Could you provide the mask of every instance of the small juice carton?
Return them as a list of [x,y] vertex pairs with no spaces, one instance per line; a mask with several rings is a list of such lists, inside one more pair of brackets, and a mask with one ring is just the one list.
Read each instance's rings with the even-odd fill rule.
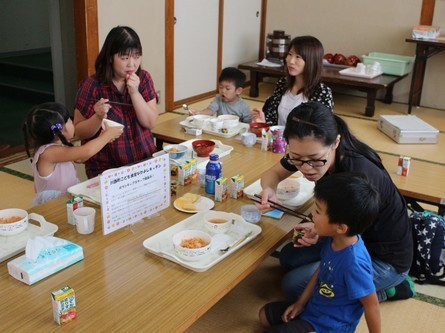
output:
[[75,225],[74,217],[73,212],[78,208],[83,207],[83,197],[81,196],[74,196],[70,201],[69,199],[66,203],[67,205],[67,213],[68,223],[72,225]]
[[215,180],[215,201],[217,201],[221,202],[228,198],[228,181],[226,177],[222,177]]
[[74,289],[69,286],[66,286],[52,292],[51,293],[54,319],[59,325],[63,325],[77,318],[77,314]]
[[184,186],[192,183],[192,164],[188,161],[186,161],[186,162],[178,166],[178,184]]
[[244,177],[245,176],[237,174],[239,175],[232,176],[230,179],[230,197],[233,198],[237,199],[243,196],[244,181]]
[[193,182],[198,179],[198,175],[199,175],[197,164],[198,166],[198,162],[197,158],[193,158],[187,161],[190,163],[190,174]]

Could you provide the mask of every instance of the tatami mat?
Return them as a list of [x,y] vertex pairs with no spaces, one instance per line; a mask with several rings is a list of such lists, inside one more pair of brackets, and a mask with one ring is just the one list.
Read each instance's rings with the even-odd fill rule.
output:
[[[190,333],[225,332],[235,333],[258,332],[262,331],[257,318],[258,310],[267,302],[283,299],[279,287],[282,274],[278,266],[278,260],[273,257],[269,257],[249,276],[215,305],[193,325],[185,332]],[[381,304],[382,332],[387,332],[420,333],[418,332],[439,333],[443,332],[445,325],[445,308],[427,303],[416,299],[410,299],[401,301],[387,302]],[[363,317],[356,332],[361,333],[368,332],[365,321]]]

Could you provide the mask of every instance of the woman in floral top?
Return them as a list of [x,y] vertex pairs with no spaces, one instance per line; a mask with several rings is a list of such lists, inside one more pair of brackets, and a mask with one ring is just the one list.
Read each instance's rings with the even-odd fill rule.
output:
[[287,117],[291,110],[302,103],[309,101],[319,101],[333,111],[334,104],[331,89],[321,81],[322,64],[324,52],[323,46],[317,38],[310,36],[301,36],[293,39],[289,45],[286,59],[287,75],[278,80],[273,95],[267,99],[262,109],[254,108],[252,112],[253,122],[265,122],[271,125],[285,125]]

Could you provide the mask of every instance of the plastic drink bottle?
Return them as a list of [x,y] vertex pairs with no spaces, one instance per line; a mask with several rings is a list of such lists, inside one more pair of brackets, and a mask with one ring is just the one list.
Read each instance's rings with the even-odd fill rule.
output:
[[220,162],[219,161],[219,155],[215,154],[210,154],[209,159],[209,161],[206,166],[205,183],[205,192],[208,194],[214,194],[215,192],[215,181],[222,176],[222,167]]

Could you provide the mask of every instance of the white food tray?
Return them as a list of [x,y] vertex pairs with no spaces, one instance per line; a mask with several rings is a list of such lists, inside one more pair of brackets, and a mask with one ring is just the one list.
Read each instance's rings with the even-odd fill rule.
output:
[[[292,199],[286,201],[278,200],[278,203],[282,204],[282,205],[287,207],[293,209],[302,205],[308,201],[313,195],[313,190],[315,183],[306,179],[306,178],[302,177],[300,172],[297,172],[289,177],[298,177],[297,179],[300,184],[300,191],[296,197]],[[260,179],[259,179],[248,186],[244,188],[244,194],[249,197],[253,198],[255,194],[260,194],[262,190]]]
[[[171,165],[179,165],[183,164],[186,160],[190,160],[192,158],[192,154],[198,161],[198,165],[202,163],[207,163],[210,157],[198,157],[196,153],[193,151],[192,142],[201,139],[193,139],[180,143],[188,148],[184,156],[180,159],[175,160],[171,159],[170,160]],[[228,145],[224,145],[221,141],[217,140],[210,140],[215,142],[215,148],[211,153],[218,154],[220,158],[224,156],[229,155],[233,149],[233,147]],[[167,153],[164,151],[159,151],[155,153],[154,152],[153,157],[156,157]]]
[[[29,239],[36,236],[52,236],[58,230],[58,226],[54,224],[47,222],[43,216],[34,213],[30,213],[28,227],[22,232],[18,234],[10,236],[0,236],[0,262],[10,258],[15,255],[25,250],[26,245]],[[31,220],[35,221],[39,223],[38,225],[31,223]]]
[[[209,232],[205,227],[203,217],[208,212],[200,212],[170,227],[147,239],[143,242],[143,246],[150,252],[163,258],[167,259],[193,271],[200,272],[206,271],[231,254],[252,240],[261,233],[262,229],[257,225],[246,222],[240,215],[231,213],[235,222],[227,233],[213,235],[213,243],[211,249],[211,253],[206,257],[197,261],[185,261],[175,255],[172,239],[173,235],[180,231],[189,229],[198,230]],[[248,232],[253,232],[250,236],[239,244],[230,248],[226,253],[221,253],[219,249],[224,248],[235,243],[244,237]]]
[[[228,129],[228,133],[224,133],[217,131],[212,130],[210,123],[211,122],[206,122],[202,130],[205,133],[225,138],[229,138],[234,136],[240,133],[242,129],[249,129],[249,124],[240,122],[236,127]],[[193,128],[199,128],[193,125],[193,116],[191,116],[186,118],[186,120],[181,121],[179,124],[184,127]]]
[[340,74],[348,76],[359,77],[361,78],[372,79],[383,74],[384,73],[380,71],[380,72],[372,74],[360,73],[357,72],[355,67],[350,67],[339,71]]
[[81,183],[71,186],[66,190],[71,194],[77,196],[83,196],[84,199],[100,206],[101,202],[100,175],[95,177]]

